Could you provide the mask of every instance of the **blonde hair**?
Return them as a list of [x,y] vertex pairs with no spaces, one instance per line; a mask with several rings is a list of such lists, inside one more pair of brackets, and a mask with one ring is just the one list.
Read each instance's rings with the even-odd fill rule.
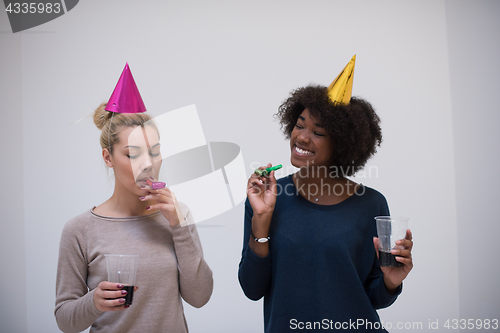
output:
[[115,113],[104,110],[107,103],[103,103],[95,110],[93,119],[95,124],[101,131],[100,141],[101,147],[109,150],[110,154],[112,154],[113,148],[119,141],[118,134],[123,127],[132,127],[139,126],[144,127],[145,124],[153,127],[158,133],[158,130],[151,117],[144,113],[125,114],[123,113]]

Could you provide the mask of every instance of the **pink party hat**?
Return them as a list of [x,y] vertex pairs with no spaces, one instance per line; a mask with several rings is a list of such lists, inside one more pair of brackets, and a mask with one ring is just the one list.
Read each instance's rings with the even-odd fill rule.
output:
[[105,110],[118,113],[141,113],[146,111],[145,106],[130,70],[127,62],[125,67],[113,92],[106,106]]

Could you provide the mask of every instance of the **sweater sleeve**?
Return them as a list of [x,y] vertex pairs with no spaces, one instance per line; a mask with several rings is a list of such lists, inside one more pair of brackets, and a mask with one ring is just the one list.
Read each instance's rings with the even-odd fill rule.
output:
[[268,293],[270,289],[272,276],[271,255],[271,249],[266,257],[258,257],[248,246],[251,232],[252,224],[253,211],[247,198],[245,205],[244,231],[242,257],[239,266],[238,276],[241,288],[247,297],[252,300],[258,300]]
[[55,315],[58,326],[60,330],[66,333],[75,332],[80,332],[91,326],[102,313],[95,306],[93,302],[93,291],[89,291],[86,284],[87,274],[87,267],[85,243],[85,233],[81,221],[76,218],[67,223],[64,228],[62,233],[59,252],[59,256],[56,281],[56,300]]
[[386,289],[383,277],[383,273],[380,268],[378,262],[376,255],[375,255],[372,269],[365,283],[365,289],[368,296],[370,300],[372,305],[375,309],[379,309],[387,307],[394,303],[398,296],[402,290],[402,283],[398,288],[394,295],[390,294]]
[[192,306],[199,308],[206,304],[210,299],[213,289],[213,278],[212,271],[204,259],[200,240],[194,221],[192,214],[186,206],[181,204],[183,215],[187,218],[188,226],[177,225],[172,227],[174,246],[178,264],[180,292],[183,299]]

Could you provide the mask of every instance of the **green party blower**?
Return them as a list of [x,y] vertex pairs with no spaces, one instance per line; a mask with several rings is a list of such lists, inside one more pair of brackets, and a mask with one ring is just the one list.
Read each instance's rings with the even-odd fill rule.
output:
[[253,172],[259,176],[264,176],[268,175],[271,171],[274,171],[279,169],[282,168],[282,165],[280,164],[273,167],[270,167],[263,170],[261,169],[257,169]]

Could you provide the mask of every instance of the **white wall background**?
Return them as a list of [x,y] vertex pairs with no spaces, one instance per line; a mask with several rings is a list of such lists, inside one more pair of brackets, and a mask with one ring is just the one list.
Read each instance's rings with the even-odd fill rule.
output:
[[498,266],[500,225],[497,218],[500,212],[496,190],[500,184],[498,175],[500,134],[500,108],[496,100],[500,90],[500,67],[498,61],[500,57],[500,1],[481,2],[453,1],[446,2],[450,73],[454,151],[455,157],[458,243],[460,318],[500,318],[500,270]]
[[[1,167],[3,182],[0,231],[0,332],[59,332],[53,314],[55,298],[55,278],[60,234],[65,221],[110,197],[113,185],[100,158],[99,134],[90,117],[76,123],[109,97],[127,60],[149,111],[154,116],[195,102],[208,141],[230,141],[241,146],[249,175],[254,165],[269,162],[289,165],[289,148],[272,116],[291,90],[310,83],[328,85],[353,55],[357,54],[354,94],[372,101],[382,119],[384,143],[370,163],[379,172],[358,180],[385,193],[393,215],[409,215],[414,238],[414,269],[405,282],[404,292],[393,306],[379,312],[384,322],[421,322],[427,332],[429,320],[442,326],[447,319],[500,319],[499,223],[496,196],[500,115],[495,98],[500,87],[499,1],[185,1],[181,3],[148,1],[81,1],[72,11],[53,21],[21,33],[11,34],[6,12],[0,11],[0,49]],[[243,207],[242,203],[231,211],[198,225],[207,261],[214,271],[215,287],[211,301],[202,309],[185,308],[191,332],[260,332],[263,326],[262,303],[246,299],[236,279],[242,244]]]

